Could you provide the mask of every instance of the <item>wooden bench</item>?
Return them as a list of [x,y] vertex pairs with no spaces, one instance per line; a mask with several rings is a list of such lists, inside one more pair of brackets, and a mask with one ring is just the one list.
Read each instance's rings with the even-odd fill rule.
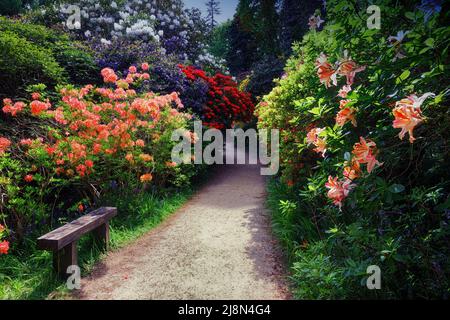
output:
[[82,236],[92,231],[96,241],[104,250],[108,250],[109,240],[109,222],[113,217],[117,215],[117,208],[101,208],[59,228],[39,238],[37,244],[39,249],[53,252],[53,266],[56,273],[62,278],[67,278],[67,267],[74,265],[78,265],[77,242]]

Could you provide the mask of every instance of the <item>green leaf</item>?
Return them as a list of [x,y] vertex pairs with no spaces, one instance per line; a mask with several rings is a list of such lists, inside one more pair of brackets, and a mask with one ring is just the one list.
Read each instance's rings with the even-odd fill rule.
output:
[[414,12],[406,12],[405,15],[405,17],[411,20],[415,20],[415,16]]
[[399,194],[397,193],[402,193],[405,189],[405,187],[403,185],[399,184],[394,184],[389,187],[389,191],[392,193]]
[[398,84],[406,80],[410,75],[411,74],[409,70],[405,70],[396,80],[397,85]]
[[429,38],[425,41],[425,45],[426,45],[431,48],[433,48],[435,43],[435,42],[433,38]]

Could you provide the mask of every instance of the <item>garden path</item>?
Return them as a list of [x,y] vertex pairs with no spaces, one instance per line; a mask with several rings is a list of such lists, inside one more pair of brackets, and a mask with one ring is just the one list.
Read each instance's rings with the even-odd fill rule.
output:
[[271,232],[270,219],[264,205],[265,201],[265,178],[260,175],[259,166],[245,165],[229,165],[220,167],[203,188],[183,207],[161,225],[128,247],[110,253],[107,258],[97,265],[90,276],[82,280],[82,289],[76,296],[80,299],[130,299],[134,300],[167,299],[232,299],[269,300],[286,299],[290,297],[287,285],[285,269],[278,245]]

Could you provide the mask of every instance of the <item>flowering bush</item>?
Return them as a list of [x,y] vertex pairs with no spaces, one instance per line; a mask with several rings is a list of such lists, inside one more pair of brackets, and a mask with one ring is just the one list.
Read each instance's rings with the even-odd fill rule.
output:
[[174,129],[184,128],[188,132],[191,115],[182,111],[184,107],[177,93],[159,95],[149,92],[139,94],[135,89],[150,77],[147,63],[139,68],[132,66],[124,78],[108,67],[101,71],[106,87],[87,85],[81,88],[70,86],[59,87],[59,98],[51,101],[40,85],[41,92],[34,92],[30,103],[4,99],[0,133],[0,191],[2,195],[0,210],[15,238],[20,240],[38,224],[42,222],[48,225],[54,212],[73,209],[82,212],[93,206],[103,193],[113,188],[125,188],[136,190],[152,187],[181,186],[187,183],[196,170],[193,166],[174,166],[171,161],[171,151],[174,145],[170,138]]
[[[447,59],[449,28],[443,24],[449,13],[440,13],[437,7],[428,15],[416,1],[403,5],[386,0],[379,3],[383,13],[383,30],[367,29],[365,11],[371,1],[358,3],[357,15],[352,4],[346,1],[327,1],[328,17],[322,31],[312,30],[306,35],[302,43],[294,47],[295,54],[288,63],[285,76],[257,108],[260,128],[275,128],[281,130],[282,181],[290,192],[283,197],[296,205],[290,224],[284,224],[283,234],[291,234],[291,253],[294,260],[310,256],[309,250],[322,248],[322,254],[336,266],[341,278],[326,289],[329,297],[340,291],[340,297],[445,297],[450,287],[449,247],[445,244],[450,240],[449,213],[448,132],[450,125],[448,109],[448,90],[445,78],[448,71]],[[369,265],[379,265],[383,273],[383,290],[374,293],[367,291],[363,277]],[[300,286],[317,285],[307,283],[303,272],[296,269]],[[304,291],[299,289],[299,296],[305,298]],[[310,259],[310,268],[315,268],[314,262]],[[299,248],[295,243],[307,243]],[[337,276],[326,274],[324,278]]]
[[205,126],[220,129],[226,129],[231,127],[237,122],[248,122],[252,120],[254,109],[254,104],[250,94],[239,90],[236,82],[232,80],[232,77],[217,73],[214,77],[209,77],[204,71],[191,66],[186,66],[180,65],[180,68],[189,80],[194,82],[200,80],[204,81],[208,86],[208,94],[206,104],[202,111],[201,116]]
[[65,1],[60,5],[50,6],[43,11],[34,12],[32,16],[35,21],[52,24],[67,20],[71,13],[70,6],[77,5],[81,10],[81,21],[78,29],[69,30],[81,39],[89,39],[107,45],[116,39],[124,39],[156,43],[162,47],[165,54],[175,54],[180,61],[190,61],[208,65],[221,63],[209,55],[206,44],[207,26],[198,9],[185,9],[183,1],[177,0],[164,1],[146,0],[134,0],[103,2],[91,0],[78,0],[76,1]]

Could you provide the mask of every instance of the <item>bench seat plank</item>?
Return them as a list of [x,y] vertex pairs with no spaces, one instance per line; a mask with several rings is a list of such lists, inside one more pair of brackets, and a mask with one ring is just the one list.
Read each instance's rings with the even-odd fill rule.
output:
[[111,218],[117,215],[117,208],[101,208],[53,231],[39,238],[37,243],[39,248],[43,250],[56,251],[60,250],[69,244],[76,241],[85,234],[92,231],[100,226],[108,223]]

